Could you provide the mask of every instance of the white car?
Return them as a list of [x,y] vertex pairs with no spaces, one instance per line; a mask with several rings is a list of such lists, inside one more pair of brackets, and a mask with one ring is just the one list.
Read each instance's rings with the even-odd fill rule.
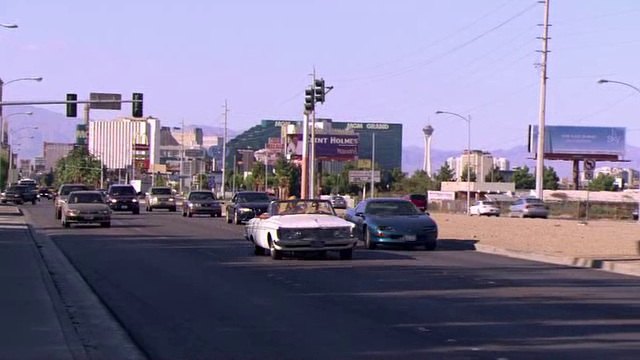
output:
[[488,216],[500,216],[500,209],[495,202],[491,201],[477,201],[474,205],[470,206],[469,211],[469,215]]
[[339,251],[340,259],[347,260],[352,258],[353,250],[357,243],[357,239],[354,235],[354,224],[337,216],[329,200],[295,200],[272,201],[266,212],[255,218],[249,220],[245,227],[245,237],[254,244],[256,255],[264,255],[268,249],[273,259],[282,259],[283,253]]

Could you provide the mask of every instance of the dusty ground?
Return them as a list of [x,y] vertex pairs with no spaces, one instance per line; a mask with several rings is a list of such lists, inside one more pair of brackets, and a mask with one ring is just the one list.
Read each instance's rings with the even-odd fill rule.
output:
[[440,213],[431,213],[439,227],[439,238],[451,240],[475,240],[482,244],[513,250],[529,251],[552,255],[579,257],[633,257],[638,258],[640,254],[640,223],[633,221],[620,221],[604,220],[590,221],[586,224],[573,220],[541,219],[526,219],[502,217],[482,217]]

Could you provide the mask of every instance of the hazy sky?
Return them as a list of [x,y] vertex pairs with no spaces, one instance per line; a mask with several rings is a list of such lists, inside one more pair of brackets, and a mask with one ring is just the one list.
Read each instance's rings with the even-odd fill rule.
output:
[[[540,83],[539,64],[544,6],[535,0],[419,0],[215,1],[211,0],[153,1],[24,0],[0,2],[0,23],[18,23],[19,29],[0,29],[0,76],[4,81],[27,76],[44,76],[44,82],[16,82],[4,88],[4,100],[64,100],[65,93],[73,92],[85,99],[90,92],[117,92],[129,99],[132,92],[144,92],[144,114],[159,117],[164,125],[193,124],[222,126],[224,99],[230,104],[229,128],[242,131],[265,119],[302,119],[304,89],[311,82],[312,71],[335,87],[316,115],[342,121],[404,123],[404,145],[423,145],[422,128],[429,123],[435,128],[433,148],[445,150],[466,149],[466,122],[454,117],[433,114],[437,109],[471,116],[472,147],[487,150],[503,149],[526,144],[527,126],[538,122]],[[551,0],[548,70],[547,125],[627,126],[627,143],[640,147],[640,93],[617,84],[596,84],[600,77],[640,85],[640,0]],[[118,112],[94,111],[92,118],[113,118]],[[45,107],[63,113],[63,105]],[[129,104],[121,113],[130,114]]]

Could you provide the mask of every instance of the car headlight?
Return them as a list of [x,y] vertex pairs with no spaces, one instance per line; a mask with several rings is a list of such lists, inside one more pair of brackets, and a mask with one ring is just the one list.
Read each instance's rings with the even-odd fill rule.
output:
[[132,200],[133,203],[137,203],[138,201],[138,199],[134,198]]
[[303,238],[304,236],[303,232],[301,230],[293,229],[279,229],[278,231],[278,235],[279,239],[284,240],[295,240]]
[[108,210],[102,210],[100,213],[104,215],[106,215],[110,214],[110,211]]
[[254,211],[250,208],[239,208],[239,211],[242,212],[251,212]]
[[347,238],[352,236],[352,231],[350,227],[349,228],[345,228],[335,229],[333,232],[333,237],[336,238]]
[[174,198],[170,198],[169,197],[168,201],[172,202],[176,200]]
[[153,202],[157,202],[158,200],[158,198],[156,197],[152,197],[151,200]]
[[79,215],[79,211],[74,209],[69,209],[66,211],[66,215],[69,216],[77,216]]
[[117,203],[117,199],[110,199],[110,202],[113,203]]

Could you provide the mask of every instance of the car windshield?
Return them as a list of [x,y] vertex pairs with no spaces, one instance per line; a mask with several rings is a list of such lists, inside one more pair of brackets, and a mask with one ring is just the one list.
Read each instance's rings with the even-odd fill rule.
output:
[[530,204],[545,204],[540,199],[534,198],[527,198],[529,199],[525,199],[525,203]]
[[375,201],[368,204],[365,209],[365,213],[371,215],[391,216],[394,215],[415,215],[419,213],[413,204],[409,202],[403,201]]
[[118,187],[113,187],[111,190],[111,195],[135,195],[135,189],[131,186],[116,186]]
[[60,195],[70,195],[68,194],[74,191],[87,190],[88,190],[88,187],[87,186],[79,185],[77,186],[66,186],[62,187],[61,192],[60,190]]
[[288,215],[311,214],[316,214],[335,215],[330,203],[325,200],[286,200],[284,201],[278,201],[274,208],[275,212],[275,215]]
[[497,204],[495,202],[491,201],[485,201],[479,204],[485,205],[494,206]]
[[13,186],[9,187],[8,191],[16,192],[20,193],[24,192],[28,190],[28,188],[27,186],[17,185],[18,186]]
[[80,193],[76,194],[70,194],[68,203],[104,203],[104,199],[102,197],[99,193]]
[[237,200],[239,202],[269,202],[271,201],[266,193],[248,193],[246,194],[239,194]]
[[189,200],[215,200],[213,193],[209,192],[194,192],[196,193],[191,193],[189,196]]
[[414,201],[426,201],[426,196],[424,195],[418,194],[414,194],[410,196],[410,199]]
[[154,195],[171,195],[172,193],[171,189],[169,188],[152,188],[151,190],[151,194]]

